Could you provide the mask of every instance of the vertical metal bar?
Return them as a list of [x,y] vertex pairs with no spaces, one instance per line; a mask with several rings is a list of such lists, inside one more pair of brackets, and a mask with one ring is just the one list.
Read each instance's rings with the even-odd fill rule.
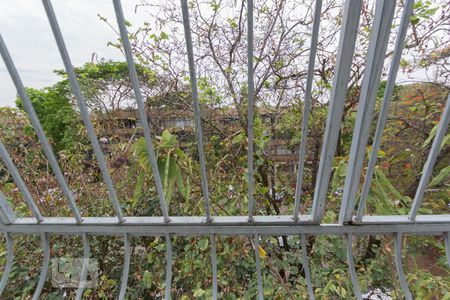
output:
[[403,268],[402,259],[402,235],[399,231],[395,236],[395,263],[398,275],[403,292],[406,299],[407,300],[412,300],[413,298],[408,286]]
[[83,262],[79,285],[76,294],[75,300],[81,300],[86,286],[86,282],[89,270],[89,264],[90,256],[91,256],[89,243],[88,239],[88,235],[85,233],[82,234],[83,252]]
[[135,65],[133,60],[133,56],[124,19],[124,16],[120,0],[113,0],[116,15],[121,38],[128,66],[129,73],[133,88],[137,104],[141,122],[143,127],[144,135],[146,141],[148,154],[154,177],[156,187],[162,212],[165,222],[170,222],[167,206],[164,197],[164,192],[157,164],[157,159],[155,155],[150,127],[145,111],[145,107],[140,89],[140,85]]
[[17,168],[13,162],[7,150],[2,141],[0,141],[0,156],[7,168],[11,174],[18,188],[22,194],[27,204],[31,211],[33,216],[37,219],[38,223],[42,222],[43,217],[38,207],[20,174]]
[[263,294],[263,287],[261,270],[260,255],[260,251],[259,234],[256,234],[254,238],[255,244],[255,258],[256,270],[257,280],[258,298],[259,300],[263,300],[264,299]]
[[42,233],[41,236],[41,243],[43,250],[43,259],[42,266],[40,274],[40,278],[32,298],[34,300],[39,300],[45,283],[48,272],[50,260],[50,246],[49,237],[47,233]]
[[358,281],[353,254],[352,243],[352,237],[353,237],[351,233],[347,233],[346,238],[347,257],[348,261],[350,276],[351,274],[351,279],[354,290],[355,298],[358,299],[362,300],[362,297],[360,287]]
[[9,224],[14,223],[15,219],[16,221],[16,216],[13,210],[9,204],[4,194],[0,191],[0,223],[3,224]]
[[218,296],[218,289],[217,270],[217,261],[216,246],[216,242],[215,235],[213,234],[212,233],[210,237],[211,241],[211,255],[212,275],[212,288],[213,300],[216,300]]
[[119,300],[123,300],[125,299],[128,281],[129,272],[131,259],[130,240],[130,236],[127,232],[125,235],[124,233],[124,263],[122,277],[119,296]]
[[376,9],[370,37],[369,47],[359,100],[357,113],[353,135],[342,201],[340,209],[339,220],[340,224],[351,221],[356,199],[356,195],[361,176],[372,119],[375,107],[377,91],[380,83],[380,78],[394,14],[396,1],[390,0],[380,0],[376,2]]
[[418,211],[423,201],[425,190],[428,184],[431,177],[434,166],[438,156],[441,149],[441,145],[445,136],[450,119],[450,92],[445,106],[445,108],[440,120],[428,157],[423,169],[421,178],[416,192],[412,206],[409,213],[409,219],[414,222]]
[[447,258],[447,262],[450,268],[450,232],[446,232],[444,233],[445,245],[445,249]]
[[253,53],[253,0],[247,0],[247,28],[248,32],[247,41],[247,59],[248,87],[248,108],[247,125],[248,147],[248,199],[249,221],[253,223],[254,207],[254,197],[253,193],[254,187],[254,161],[253,163],[254,141],[253,127],[254,117],[254,86]]
[[314,223],[320,223],[325,211],[325,202],[329,184],[334,156],[338,139],[345,100],[354,50],[361,8],[361,1],[357,0],[346,0],[344,8],[343,22],[343,26],[341,30],[338,52],[337,61],[335,69],[333,88],[329,106],[325,132],[316,184],[312,209],[312,215]]
[[14,258],[14,241],[11,234],[9,233],[5,233],[6,244],[7,252],[7,258],[5,267],[4,267],[2,276],[0,282],[0,298],[3,293],[6,287],[13,264]]
[[303,268],[307,285],[308,292],[309,298],[310,300],[314,300],[315,299],[313,285],[312,285],[310,269],[309,268],[309,262],[307,250],[307,244],[306,237],[303,233],[301,236],[302,260],[303,258]]
[[169,234],[166,234],[165,238],[166,240],[166,269],[165,290],[165,300],[170,300],[171,298],[172,271],[173,259],[172,243],[171,238]]
[[20,98],[21,98],[25,109],[29,117],[46,156],[58,182],[67,200],[71,210],[78,224],[82,222],[81,215],[75,201],[73,194],[68,185],[64,177],[51,146],[48,141],[34,109],[32,103],[26,93],[25,87],[24,87],[22,82],[4,42],[2,37],[0,34],[0,52],[10,75],[15,85]]
[[205,210],[207,222],[211,221],[209,198],[209,194],[204,149],[200,107],[199,102],[197,82],[194,60],[191,32],[189,17],[189,13],[187,0],[181,0],[181,5],[183,17],[183,22],[186,44],[189,68],[190,80],[191,86],[194,105],[195,123],[199,156],[201,171],[201,183],[204,201],[205,201]]
[[121,206],[118,200],[117,196],[106,162],[95,132],[94,127],[90,118],[87,106],[79,85],[77,81],[75,72],[70,59],[61,31],[57,21],[55,13],[50,0],[43,0],[43,4],[51,27],[60,53],[66,70],[71,87],[79,108],[90,140],[99,165],[99,167],[108,190],[108,194],[109,198],[112,203],[120,223],[123,221],[123,215]]
[[315,6],[313,27],[311,41],[308,65],[306,88],[302,119],[301,140],[299,151],[298,169],[296,181],[294,212],[293,217],[296,222],[299,219],[300,199],[302,191],[302,185],[306,152],[308,130],[308,126],[311,103],[312,81],[313,83],[315,60],[317,49],[320,20],[322,4],[322,0],[316,0]]
[[404,43],[414,4],[414,0],[407,0],[403,10],[401,22],[396,41],[392,62],[390,66],[389,73],[378,120],[374,139],[364,182],[356,215],[356,222],[361,222],[364,214],[366,203],[370,188],[372,178],[377,159],[379,149],[380,149],[381,140],[387,118],[394,87],[404,46]]

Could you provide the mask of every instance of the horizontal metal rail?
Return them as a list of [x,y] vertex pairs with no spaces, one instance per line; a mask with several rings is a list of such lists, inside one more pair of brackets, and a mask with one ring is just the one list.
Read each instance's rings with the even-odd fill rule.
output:
[[163,217],[125,217],[123,223],[119,224],[111,218],[92,217],[84,218],[83,224],[77,224],[73,218],[45,218],[39,225],[34,218],[19,218],[12,224],[2,226],[2,232],[19,233],[38,233],[45,232],[57,234],[78,234],[82,232],[98,235],[120,235],[127,233],[134,235],[163,235],[167,233],[185,235],[208,235],[212,234],[231,235],[253,235],[258,233],[262,235],[299,234],[317,235],[322,234],[336,235],[349,233],[356,234],[384,234],[396,232],[401,232],[411,234],[425,234],[442,235],[450,230],[450,222],[433,222],[431,215],[421,222],[418,217],[415,223],[404,223],[402,219],[397,223],[386,224],[381,222],[348,226],[339,224],[315,224],[311,221],[305,222],[293,222],[291,214],[286,216],[255,216],[254,222],[249,223],[247,216],[223,217],[216,216],[210,223],[203,217],[172,217],[171,222],[166,224]]

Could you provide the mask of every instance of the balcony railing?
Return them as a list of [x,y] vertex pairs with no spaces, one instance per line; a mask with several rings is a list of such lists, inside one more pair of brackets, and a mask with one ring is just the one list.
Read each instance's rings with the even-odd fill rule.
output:
[[49,235],[57,234],[82,235],[86,261],[77,293],[77,299],[82,298],[90,249],[87,237],[91,235],[118,235],[123,237],[125,253],[123,273],[120,288],[119,299],[125,299],[130,262],[130,237],[164,235],[166,239],[166,273],[165,300],[170,298],[172,275],[172,245],[171,240],[173,235],[200,235],[209,236],[211,240],[212,283],[213,299],[217,299],[218,292],[215,235],[246,235],[254,237],[258,298],[263,300],[263,288],[260,259],[258,253],[259,237],[263,235],[300,235],[305,274],[310,300],[314,298],[306,248],[306,237],[310,235],[345,235],[348,265],[355,294],[358,299],[362,298],[357,278],[352,251],[352,239],[353,235],[395,234],[395,261],[402,288],[407,299],[412,299],[403,270],[401,258],[401,238],[403,234],[434,235],[444,236],[447,254],[450,261],[450,215],[419,215],[418,211],[424,198],[425,189],[428,183],[450,120],[450,97],[447,101],[409,213],[405,215],[387,215],[365,216],[365,207],[382,135],[401,57],[406,33],[412,12],[414,0],[406,0],[393,54],[371,153],[361,194],[358,196],[357,189],[361,178],[371,122],[385,54],[394,15],[395,1],[385,0],[376,1],[376,8],[360,96],[343,195],[338,222],[334,224],[322,224],[326,208],[326,199],[344,106],[362,5],[361,0],[345,0],[333,85],[311,212],[307,215],[299,215],[304,167],[314,65],[316,55],[322,0],[316,0],[308,69],[302,126],[302,139],[298,154],[298,166],[294,210],[291,215],[255,216],[253,141],[254,90],[253,79],[253,0],[247,1],[248,25],[248,188],[248,215],[234,216],[215,216],[211,214],[198,91],[187,0],[181,0],[181,4],[192,93],[195,129],[205,212],[204,216],[170,216],[165,199],[153,145],[152,133],[149,126],[128,36],[120,0],[113,1],[130,77],[132,83],[158,195],[162,216],[125,216],[119,201],[84,99],[50,0],[42,0],[76,100],[112,203],[116,213],[116,217],[82,217],[67,182],[44,132],[16,68],[9,54],[4,40],[0,37],[0,52],[39,139],[43,150],[71,209],[72,217],[48,217],[42,215],[25,183],[11,159],[4,145],[0,141],[0,156],[12,175],[31,212],[33,217],[18,218],[0,191],[0,213],[1,231],[6,237],[7,259],[0,285],[0,295],[6,287],[14,258],[14,235],[19,234],[41,235],[44,258],[39,281],[34,293],[33,300],[39,298],[47,276],[50,254]]

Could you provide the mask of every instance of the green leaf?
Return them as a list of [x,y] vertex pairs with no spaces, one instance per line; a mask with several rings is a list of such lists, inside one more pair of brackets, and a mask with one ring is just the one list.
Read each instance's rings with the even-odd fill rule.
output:
[[167,40],[169,37],[167,33],[163,32],[161,32],[160,37],[161,40]]
[[204,251],[208,248],[209,242],[209,240],[207,239],[203,239],[198,242],[198,246],[200,250]]
[[[179,192],[182,194],[186,201],[189,199],[189,188],[186,188],[185,183],[184,185],[183,179],[180,168],[177,167],[176,177],[177,185]],[[187,181],[187,184],[189,184],[189,181]],[[189,180],[188,178],[187,180]]]
[[442,169],[438,175],[434,177],[430,183],[430,186],[434,186],[438,185],[445,179],[450,175],[450,165],[443,169]]
[[145,173],[141,171],[137,178],[136,183],[135,190],[134,188],[133,198],[132,207],[135,207],[137,204],[142,194],[143,186],[144,185]]
[[170,178],[170,169],[171,157],[169,153],[168,156],[163,160],[164,164],[163,174],[164,182],[164,187],[166,191],[168,187],[168,183]]
[[176,180],[174,167],[175,168],[177,168],[176,163],[174,159],[173,160],[169,153],[167,157],[162,159],[158,159],[158,167],[162,182],[166,201],[170,205],[170,201],[173,195],[174,185],[174,181]]
[[439,124],[436,124],[431,131],[429,136],[424,142],[422,146],[422,148],[424,148],[428,146],[431,142],[436,134],[437,129]]
[[151,173],[151,167],[147,151],[147,147],[145,139],[143,137],[139,139],[138,139],[136,143],[135,144],[134,154],[138,161],[139,166],[147,173]]
[[163,131],[161,138],[161,148],[170,148],[175,146],[177,142],[176,136],[171,134],[167,129]]
[[377,168],[375,168],[375,172],[378,177],[380,185],[385,188],[386,188],[389,193],[393,194],[396,198],[401,199],[402,197],[401,193],[393,186],[391,182],[382,171],[381,169]]
[[152,273],[147,271],[144,271],[143,280],[144,285],[148,288],[150,288],[152,285]]
[[440,147],[440,151],[444,146],[445,145],[450,144],[450,134],[446,135],[443,139],[441,146]]
[[232,144],[240,144],[242,142],[243,138],[243,134],[241,133],[240,133],[234,137],[232,141]]
[[[439,123],[435,125],[431,131],[429,136],[424,142],[422,146],[422,148],[424,148],[428,146],[431,143],[435,136],[439,125]],[[441,150],[443,146],[449,143],[450,143],[450,134],[444,137],[441,146],[440,144],[440,148]]]
[[193,294],[193,296],[197,298],[200,297],[201,297],[206,293],[205,290],[204,290],[200,288],[196,290],[195,290]]

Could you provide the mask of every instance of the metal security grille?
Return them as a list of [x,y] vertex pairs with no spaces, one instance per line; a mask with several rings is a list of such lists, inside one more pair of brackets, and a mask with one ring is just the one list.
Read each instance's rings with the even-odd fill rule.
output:
[[403,234],[434,235],[444,235],[447,256],[450,264],[450,215],[417,215],[421,203],[450,120],[450,96],[447,101],[418,186],[412,206],[408,215],[387,215],[365,216],[364,211],[374,170],[402,53],[405,37],[415,1],[407,0],[404,6],[374,139],[361,194],[357,192],[362,173],[369,133],[386,50],[394,15],[395,1],[387,0],[376,0],[376,7],[360,96],[338,224],[323,224],[322,219],[325,213],[325,204],[344,106],[362,4],[360,0],[346,0],[343,12],[343,19],[338,48],[334,79],[312,208],[310,215],[299,215],[305,158],[314,64],[316,55],[322,0],[316,0],[308,67],[304,113],[302,123],[302,138],[299,152],[294,211],[291,215],[258,216],[254,214],[253,143],[254,90],[253,75],[253,0],[248,1],[248,175],[248,215],[234,216],[211,216],[210,209],[200,110],[187,0],[181,0],[181,4],[193,101],[199,158],[201,169],[201,182],[206,216],[169,216],[152,141],[151,129],[145,113],[144,106],[120,0],[113,0],[122,43],[137,104],[160,204],[162,216],[133,217],[124,216],[111,178],[72,65],[50,0],[42,0],[74,94],[96,156],[116,217],[82,217],[46,136],[4,42],[0,35],[0,52],[39,139],[43,150],[72,211],[73,217],[47,217],[43,216],[2,142],[0,142],[0,155],[32,212],[32,218],[17,218],[3,195],[0,191],[0,212],[1,232],[6,235],[7,261],[0,284],[0,295],[6,287],[14,258],[14,246],[13,235],[18,234],[40,234],[44,258],[39,281],[32,299],[39,299],[47,276],[50,257],[49,234],[81,235],[84,247],[84,260],[81,280],[75,299],[81,299],[84,291],[90,252],[87,235],[122,235],[124,240],[125,257],[119,299],[125,299],[130,262],[130,237],[164,235],[166,239],[166,274],[165,299],[170,299],[172,272],[172,235],[202,235],[210,237],[213,281],[213,298],[217,299],[218,291],[215,235],[249,235],[254,238],[256,269],[259,299],[263,299],[263,290],[260,259],[258,253],[260,235],[300,235],[304,268],[310,299],[314,299],[305,238],[309,235],[345,235],[349,270],[356,297],[362,299],[355,269],[352,251],[352,239],[353,235],[395,234],[395,261],[401,285],[407,299],[412,299],[403,271],[401,257],[401,239]]

